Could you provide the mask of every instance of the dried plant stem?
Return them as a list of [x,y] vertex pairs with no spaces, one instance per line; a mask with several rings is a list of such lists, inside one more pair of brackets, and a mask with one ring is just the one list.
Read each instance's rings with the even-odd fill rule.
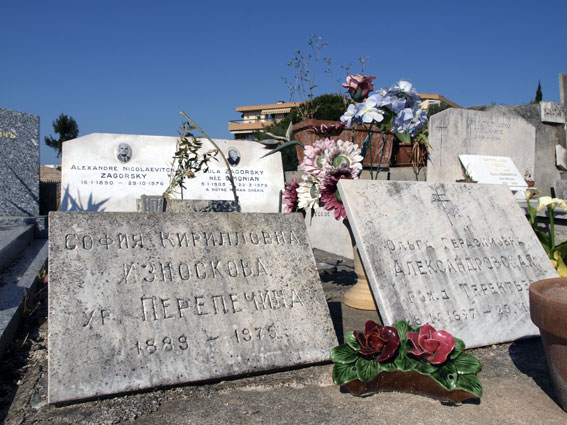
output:
[[183,111],[179,113],[186,118],[190,123],[202,133],[217,150],[221,156],[228,170],[229,177],[229,181],[231,185],[234,199],[236,206],[237,211],[240,212],[241,210],[235,184],[234,181],[232,171],[230,165],[227,160],[225,155],[219,147],[205,131],[194,121]]

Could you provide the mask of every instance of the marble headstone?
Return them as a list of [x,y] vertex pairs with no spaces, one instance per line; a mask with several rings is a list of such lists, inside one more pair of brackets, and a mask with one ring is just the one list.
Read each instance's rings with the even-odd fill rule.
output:
[[522,118],[493,111],[486,112],[452,108],[432,116],[429,125],[431,147],[428,158],[427,181],[432,182],[453,182],[464,177],[458,156],[463,154],[480,155],[506,156],[511,158],[523,176],[534,176],[535,160],[535,127]]
[[[160,197],[169,185],[177,139],[173,137],[95,133],[65,142],[63,146],[61,211],[89,211],[120,212],[137,211],[137,200],[143,195]],[[242,212],[279,212],[279,194],[284,185],[281,158],[279,153],[260,159],[266,152],[263,146],[252,142],[219,140],[214,140],[227,156],[232,152],[232,169]],[[232,191],[226,177],[227,168],[221,166],[222,158],[217,155],[218,161],[211,161],[209,173],[197,173],[195,178],[184,180],[185,188],[171,196],[174,198],[205,200],[233,200]],[[203,150],[214,149],[210,142],[204,141]]]
[[566,112],[565,105],[560,103],[552,102],[547,102],[543,101],[540,102],[541,112],[541,121],[545,123],[566,124]]
[[340,180],[339,187],[374,297],[384,323],[390,324],[403,318],[416,327],[428,323],[437,329],[444,329],[464,340],[468,348],[500,343],[538,334],[538,330],[530,320],[529,310],[528,287],[534,281],[558,276],[509,188],[502,185],[461,184],[457,183],[393,182],[358,180]]
[[529,187],[510,157],[491,156],[485,155],[459,155],[459,158],[464,168],[469,174],[472,179],[477,182],[483,184],[504,184],[514,191],[522,190]]
[[60,402],[161,386],[215,379],[329,360],[329,351],[337,342],[303,219],[302,214],[189,213],[70,213],[56,212],[50,214],[49,277],[49,363],[48,402]]
[[352,242],[347,227],[343,224],[343,220],[336,220],[332,211],[328,211],[323,208],[315,208],[312,215],[309,209],[305,217],[305,222],[310,240],[313,247],[325,251],[351,259],[354,257]]
[[[278,212],[280,207],[280,192],[284,187],[284,175],[280,152],[261,158],[270,150],[258,143],[240,140],[215,140],[230,163],[241,206],[242,212]],[[198,173],[194,179],[189,179],[185,181],[184,199],[224,201],[230,201],[234,199],[230,183],[227,179],[228,170],[219,155],[219,161],[211,161],[208,173]]]
[[7,216],[39,216],[39,116],[0,108],[0,178],[1,182],[0,189],[0,215]]

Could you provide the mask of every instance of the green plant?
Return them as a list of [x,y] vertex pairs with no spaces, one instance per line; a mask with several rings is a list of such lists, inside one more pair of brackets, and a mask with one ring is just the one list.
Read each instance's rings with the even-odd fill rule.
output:
[[62,145],[65,141],[77,138],[79,134],[79,129],[78,125],[72,116],[68,116],[61,113],[57,119],[51,123],[55,133],[59,134],[59,138],[57,140],[51,136],[47,136],[44,138],[46,145],[56,150],[57,152],[57,157],[60,157],[62,152]]
[[[208,164],[212,160],[217,160],[215,155],[220,154],[228,170],[228,179],[231,185],[236,206],[237,211],[241,211],[234,181],[231,167],[224,154],[216,144],[186,113],[182,111],[179,113],[188,120],[183,123],[179,138],[177,142],[177,147],[172,167],[174,171],[171,176],[168,188],[164,191],[163,195],[166,199],[172,195],[177,188],[185,188],[184,181],[187,178],[194,178],[196,172],[207,172],[209,168]],[[190,131],[198,129],[204,137],[212,144],[214,148],[201,153],[203,146],[203,141],[196,138]]]

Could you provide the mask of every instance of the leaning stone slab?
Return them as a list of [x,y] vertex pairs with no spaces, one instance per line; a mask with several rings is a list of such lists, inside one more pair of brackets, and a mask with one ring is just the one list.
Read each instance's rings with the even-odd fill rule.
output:
[[352,181],[340,180],[339,187],[375,300],[384,323],[389,324],[405,318],[415,328],[427,322],[437,329],[444,329],[463,339],[468,347],[482,346],[509,341],[524,337],[538,335],[538,331],[531,321],[529,313],[528,287],[533,281],[558,276],[516,201],[506,185],[391,182],[358,180]]
[[48,400],[56,403],[154,387],[207,380],[329,360],[329,350],[336,344],[336,338],[302,216],[298,214],[120,213],[57,213],[50,213],[49,265],[50,281],[49,304],[49,345]]
[[461,154],[503,156],[510,157],[523,176],[535,176],[535,150],[536,136],[535,127],[522,118],[493,111],[486,112],[460,109],[448,109],[432,116],[429,126],[431,150],[428,157],[427,182],[452,182],[463,178],[463,171],[458,158]]

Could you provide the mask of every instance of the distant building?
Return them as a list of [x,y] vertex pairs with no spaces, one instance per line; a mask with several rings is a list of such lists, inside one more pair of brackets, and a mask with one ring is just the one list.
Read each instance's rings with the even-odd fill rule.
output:
[[[237,112],[241,113],[241,120],[230,120],[228,127],[229,131],[234,135],[234,139],[243,139],[252,140],[254,131],[262,130],[265,126],[281,121],[284,118],[294,109],[298,108],[303,102],[288,102],[278,101],[277,103],[271,104],[244,106],[239,106],[235,108]],[[420,96],[423,101],[422,105],[426,110],[433,106],[443,109],[448,107],[461,108],[460,106],[441,95],[421,93]]]
[[261,130],[266,126],[280,121],[284,118],[294,109],[300,106],[302,102],[288,102],[278,101],[277,103],[271,104],[244,106],[237,106],[235,110],[241,113],[241,120],[231,120],[228,127],[229,131],[233,134],[235,139],[245,139],[252,140],[254,131]]

